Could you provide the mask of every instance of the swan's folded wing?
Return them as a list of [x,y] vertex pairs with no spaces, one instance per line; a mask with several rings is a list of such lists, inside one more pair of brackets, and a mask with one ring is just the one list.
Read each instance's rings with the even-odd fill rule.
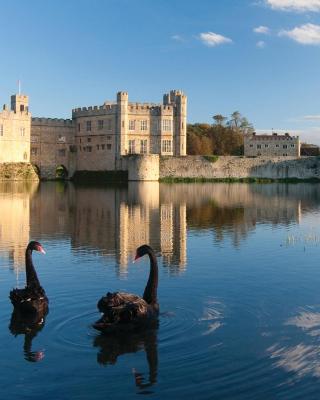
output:
[[146,316],[148,311],[148,306],[146,302],[139,296],[127,293],[118,292],[114,293],[109,293],[98,301],[98,308],[100,312],[104,313],[104,319],[109,321],[113,323],[118,322],[124,323],[133,321],[139,318],[142,318]]
[[129,303],[136,302],[140,300],[145,301],[139,297],[139,296],[123,292],[119,292],[111,293],[109,292],[99,300],[97,306],[100,312],[104,313],[115,307],[122,307]]

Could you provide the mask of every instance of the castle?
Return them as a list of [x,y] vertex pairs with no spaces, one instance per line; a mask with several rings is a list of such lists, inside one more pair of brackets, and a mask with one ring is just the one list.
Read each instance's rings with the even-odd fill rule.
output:
[[54,177],[57,166],[63,166],[70,177],[76,171],[113,171],[127,169],[127,162],[122,159],[129,154],[181,156],[186,156],[187,98],[181,91],[173,90],[163,96],[163,104],[143,103],[134,103],[129,101],[127,92],[118,92],[116,102],[105,101],[103,105],[72,109],[72,119],[31,118],[28,107],[28,96],[18,94],[11,96],[11,110],[5,105],[0,115],[0,162],[30,162],[37,166],[41,176]]

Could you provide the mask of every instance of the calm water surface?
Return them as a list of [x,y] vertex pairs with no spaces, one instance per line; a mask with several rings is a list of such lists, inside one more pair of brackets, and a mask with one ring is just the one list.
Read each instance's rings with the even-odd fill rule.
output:
[[[282,184],[180,184],[136,183],[120,187],[88,188],[59,183],[25,184],[0,184],[0,288],[0,337],[1,343],[0,398],[21,399],[116,399],[133,398],[141,394],[159,399],[318,399],[320,387],[320,186],[315,184],[286,185]],[[103,337],[90,327],[99,316],[96,307],[97,300],[107,291],[122,290],[142,294],[148,275],[148,259],[132,264],[135,247],[148,242],[157,252],[160,271],[159,298],[161,309],[158,328],[128,337]],[[8,295],[11,287],[24,287],[24,251],[29,239],[40,240],[48,255],[33,254],[40,280],[50,300],[50,310],[44,324],[35,329],[18,328],[11,319],[12,308]]]

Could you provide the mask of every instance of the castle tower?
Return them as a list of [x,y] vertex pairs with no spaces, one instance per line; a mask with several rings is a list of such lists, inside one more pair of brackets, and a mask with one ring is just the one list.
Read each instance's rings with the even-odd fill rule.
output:
[[187,121],[187,96],[182,93],[184,92],[177,90],[171,90],[170,93],[163,95],[163,104],[166,105],[170,105],[170,104],[175,106],[175,120],[173,129],[174,141],[174,156],[186,156],[186,143]]
[[126,147],[127,140],[128,118],[128,92],[117,92],[117,130],[116,157],[119,156],[126,155],[128,150]]
[[11,96],[11,110],[15,112],[15,113],[22,112],[28,113],[28,96],[26,95],[16,94]]

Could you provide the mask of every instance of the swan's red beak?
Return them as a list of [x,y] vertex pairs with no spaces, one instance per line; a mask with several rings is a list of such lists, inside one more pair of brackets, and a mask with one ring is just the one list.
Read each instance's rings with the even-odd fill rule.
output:
[[134,259],[133,262],[134,263],[141,257],[137,254],[136,254]]
[[38,249],[37,249],[40,253],[45,254],[46,254],[46,253],[42,246],[38,246]]

